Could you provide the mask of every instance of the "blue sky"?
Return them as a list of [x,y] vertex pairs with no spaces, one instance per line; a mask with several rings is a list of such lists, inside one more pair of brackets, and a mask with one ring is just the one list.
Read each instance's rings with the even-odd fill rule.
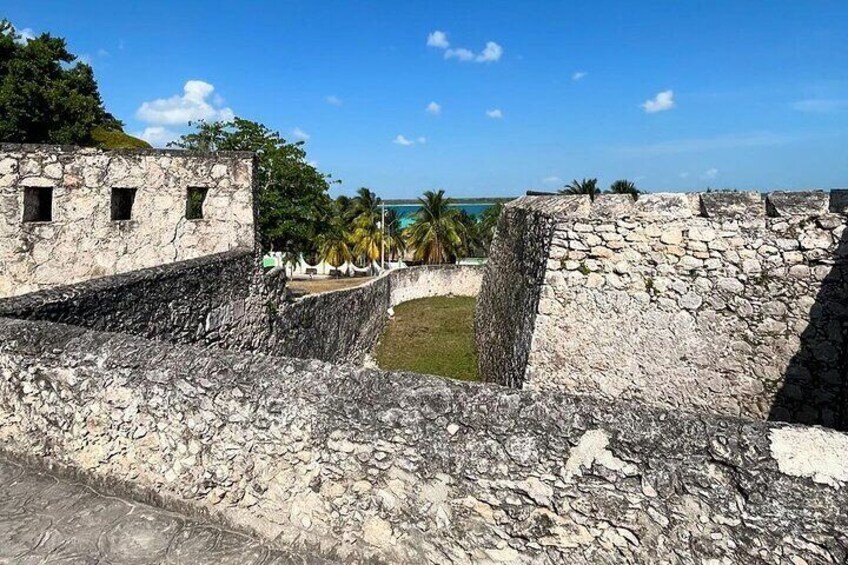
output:
[[452,196],[517,195],[530,188],[552,191],[573,178],[597,177],[603,187],[618,178],[630,178],[645,190],[689,190],[717,187],[752,189],[848,188],[848,3],[844,0],[692,1],[376,2],[329,1],[210,3],[191,0],[130,2],[5,0],[0,14],[28,32],[48,31],[67,38],[72,51],[91,60],[108,109],[126,123],[128,132],[143,132],[157,144],[185,130],[185,117],[226,117],[232,114],[266,123],[289,139],[304,138],[310,159],[344,182],[333,193],[369,186],[384,197],[414,197],[426,189],[443,188]]

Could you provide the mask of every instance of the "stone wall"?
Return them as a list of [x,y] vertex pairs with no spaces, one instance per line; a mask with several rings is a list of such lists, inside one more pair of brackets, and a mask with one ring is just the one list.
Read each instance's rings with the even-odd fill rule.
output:
[[[15,295],[237,249],[255,249],[252,154],[224,152],[209,154],[156,150],[108,151],[55,146],[2,144],[0,148],[0,297]],[[26,221],[27,192],[34,196],[39,188],[52,189],[51,221]],[[113,220],[113,190],[135,191],[128,220]],[[188,189],[206,189],[201,219],[187,219]]]
[[293,302],[280,305],[272,317],[272,328],[267,350],[276,355],[321,359],[325,361],[358,363],[373,349],[381,335],[388,319],[389,308],[405,301],[436,296],[477,296],[482,278],[482,268],[474,266],[442,265],[415,267],[390,271],[358,287],[306,296]]
[[625,406],[613,401],[446,381],[442,379],[187,347],[42,322],[0,319],[0,447],[20,457],[34,459],[110,489],[181,511],[206,515],[227,526],[257,534],[269,542],[351,562],[404,563],[844,563],[848,557],[848,436],[832,431]]
[[[555,224],[549,239],[541,238],[547,260],[542,283],[530,296],[518,300],[499,289],[506,277],[515,277],[515,271],[536,269],[537,261],[523,262],[520,253],[528,244],[513,244],[517,251],[502,245],[498,255],[493,255],[481,295],[508,312],[537,312],[525,371],[520,367],[498,381],[536,389],[561,390],[604,398],[632,400],[665,407],[763,419],[768,418],[822,424],[843,429],[847,426],[845,326],[848,321],[848,283],[844,273],[847,250],[841,191],[832,194],[823,193],[737,193],[642,195],[635,203],[628,196],[602,196],[591,204],[587,197],[525,197],[512,205],[520,210],[544,210]],[[493,318],[491,310],[481,309],[477,314]],[[481,353],[489,339],[483,332]]]
[[113,276],[96,279],[58,288],[0,300],[0,317],[50,321],[102,331],[126,333],[176,343],[212,345],[237,349],[253,349],[265,344],[269,327],[267,304],[279,302],[283,295],[283,278],[264,278],[259,271],[255,254],[250,251],[232,251]]
[[101,331],[117,332],[177,343],[207,345],[283,356],[358,363],[370,352],[383,332],[390,306],[413,299],[448,295],[477,296],[483,271],[477,266],[425,266],[391,271],[358,287],[306,296],[294,301],[285,300],[282,278],[260,274],[254,252],[233,251],[0,300],[0,317],[59,322]]

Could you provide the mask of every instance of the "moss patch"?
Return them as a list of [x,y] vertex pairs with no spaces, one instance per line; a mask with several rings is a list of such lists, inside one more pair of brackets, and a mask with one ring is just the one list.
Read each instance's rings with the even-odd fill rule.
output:
[[109,130],[100,127],[95,127],[91,133],[91,137],[96,146],[105,149],[129,149],[150,148],[151,146],[147,141],[131,136],[121,131]]
[[471,381],[479,381],[473,326],[475,299],[466,297],[439,297],[415,300],[398,305],[395,309],[395,317],[390,320],[374,355],[379,367],[386,370],[418,372]]

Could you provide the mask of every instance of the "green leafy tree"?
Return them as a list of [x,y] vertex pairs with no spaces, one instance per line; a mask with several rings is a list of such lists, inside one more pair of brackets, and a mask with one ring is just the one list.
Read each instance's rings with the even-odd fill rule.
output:
[[224,122],[196,122],[197,131],[185,135],[169,145],[185,149],[203,151],[233,150],[254,152],[257,156],[256,180],[258,187],[259,227],[262,244],[266,247],[309,255],[317,253],[319,236],[329,231],[334,211],[333,203],[328,194],[331,177],[320,172],[308,162],[302,142],[289,143],[276,132],[259,123],[239,118]]
[[597,186],[597,178],[587,179],[585,178],[579,181],[575,179],[558,192],[571,195],[579,195],[588,194],[592,200],[600,193],[600,189]]
[[351,236],[354,254],[363,265],[380,258],[382,241],[382,231],[380,226],[381,208],[382,200],[366,187],[360,187],[352,200],[353,217],[352,224],[353,228]]
[[421,208],[415,215],[415,221],[408,229],[408,244],[413,248],[415,259],[431,264],[438,264],[447,262],[455,258],[461,249],[462,243],[461,235],[463,228],[458,211],[450,206],[452,201],[444,196],[444,189],[436,192],[426,191],[419,201]]
[[341,218],[337,217],[330,224],[329,229],[318,237],[318,252],[322,260],[337,268],[346,262],[352,260],[352,255],[349,242],[350,236],[346,229],[346,225]]
[[484,256],[488,256],[488,251],[495,233],[500,216],[504,208],[504,204],[499,202],[483,210],[479,220],[478,229],[480,233],[480,237],[484,251]]
[[612,183],[608,192],[612,194],[631,194],[634,198],[638,196],[640,192],[636,187],[634,183],[625,179],[617,180]]
[[78,61],[76,56],[69,52],[65,40],[46,33],[27,41],[23,40],[8,20],[1,20],[0,25],[0,141],[9,142],[98,145],[92,134],[96,127],[106,131],[122,132],[122,124],[105,110],[91,66]]

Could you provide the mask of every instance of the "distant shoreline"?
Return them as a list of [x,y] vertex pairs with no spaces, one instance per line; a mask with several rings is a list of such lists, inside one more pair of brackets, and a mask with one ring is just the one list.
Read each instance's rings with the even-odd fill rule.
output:
[[[518,197],[482,197],[480,198],[451,198],[452,203],[461,205],[482,204],[487,204],[506,203]],[[388,206],[398,206],[413,205],[420,206],[420,203],[418,199],[384,199],[383,202]]]

